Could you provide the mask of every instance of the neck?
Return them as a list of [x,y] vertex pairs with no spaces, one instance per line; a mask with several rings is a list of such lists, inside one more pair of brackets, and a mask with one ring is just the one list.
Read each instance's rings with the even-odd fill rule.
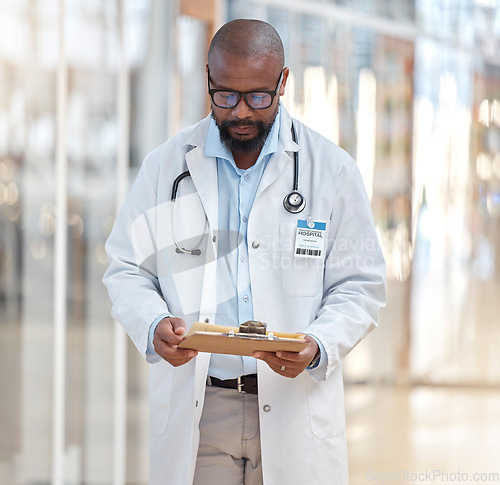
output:
[[255,164],[260,154],[260,150],[253,152],[248,153],[236,152],[232,152],[235,163],[238,168],[245,170],[249,168]]

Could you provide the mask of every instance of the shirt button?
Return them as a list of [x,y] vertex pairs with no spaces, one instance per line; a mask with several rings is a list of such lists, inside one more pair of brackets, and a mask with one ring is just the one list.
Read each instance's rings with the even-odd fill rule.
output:
[[263,411],[267,413],[270,412],[271,408],[271,406],[266,404],[266,405],[263,406]]
[[245,258],[242,256],[241,258],[240,256],[240,260],[243,264],[245,262]]
[[248,181],[250,180],[250,176],[249,175],[245,175],[244,177],[245,181],[249,182]]
[[245,215],[243,218],[243,222],[246,223],[248,222],[248,219]]
[[260,245],[258,241],[253,241],[252,244],[252,248],[256,249],[259,248]]
[[246,294],[245,296],[242,297],[244,298],[242,298],[244,302],[248,302],[249,298]]

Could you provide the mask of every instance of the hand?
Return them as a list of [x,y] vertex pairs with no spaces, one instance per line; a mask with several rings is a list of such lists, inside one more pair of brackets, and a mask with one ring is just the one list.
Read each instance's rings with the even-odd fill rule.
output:
[[[280,351],[275,353],[258,351],[253,353],[253,357],[265,361],[273,371],[285,377],[294,378],[303,372],[314,358],[318,350],[318,345],[314,338],[307,335],[306,334],[305,339],[309,346],[300,352],[288,352]],[[280,369],[284,366],[284,370]]]
[[158,325],[155,331],[153,339],[153,345],[155,350],[158,355],[175,367],[183,365],[187,363],[199,353],[197,351],[188,349],[179,349],[178,346],[183,339],[182,337],[186,332],[186,325],[183,319],[177,318],[164,318]]

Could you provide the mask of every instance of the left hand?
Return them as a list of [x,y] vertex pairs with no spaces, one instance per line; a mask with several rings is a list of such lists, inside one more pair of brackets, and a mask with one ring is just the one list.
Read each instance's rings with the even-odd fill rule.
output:
[[[290,352],[280,351],[275,353],[259,351],[253,353],[253,357],[265,361],[273,371],[284,377],[294,378],[303,372],[313,359],[318,350],[318,343],[311,337],[306,334],[305,341],[309,344],[306,348],[300,352]],[[280,369],[284,366],[284,370]]]

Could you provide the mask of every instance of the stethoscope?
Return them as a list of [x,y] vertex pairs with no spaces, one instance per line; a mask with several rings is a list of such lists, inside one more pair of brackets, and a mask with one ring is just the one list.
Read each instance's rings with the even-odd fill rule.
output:
[[[298,189],[299,165],[298,151],[294,151],[294,166],[293,189],[290,193],[285,196],[283,200],[283,207],[290,213],[297,214],[303,211],[306,205],[305,197],[301,195]],[[181,248],[175,238],[174,221],[174,208],[179,184],[182,180],[190,175],[189,169],[176,177],[173,183],[171,199],[171,222],[172,238],[178,254],[182,253],[194,255],[201,255],[201,250],[199,249],[205,237],[205,231],[207,224],[207,220],[205,215],[205,226],[201,237],[195,246],[191,249]],[[291,131],[293,141],[297,144],[297,139],[295,129],[292,122]]]

